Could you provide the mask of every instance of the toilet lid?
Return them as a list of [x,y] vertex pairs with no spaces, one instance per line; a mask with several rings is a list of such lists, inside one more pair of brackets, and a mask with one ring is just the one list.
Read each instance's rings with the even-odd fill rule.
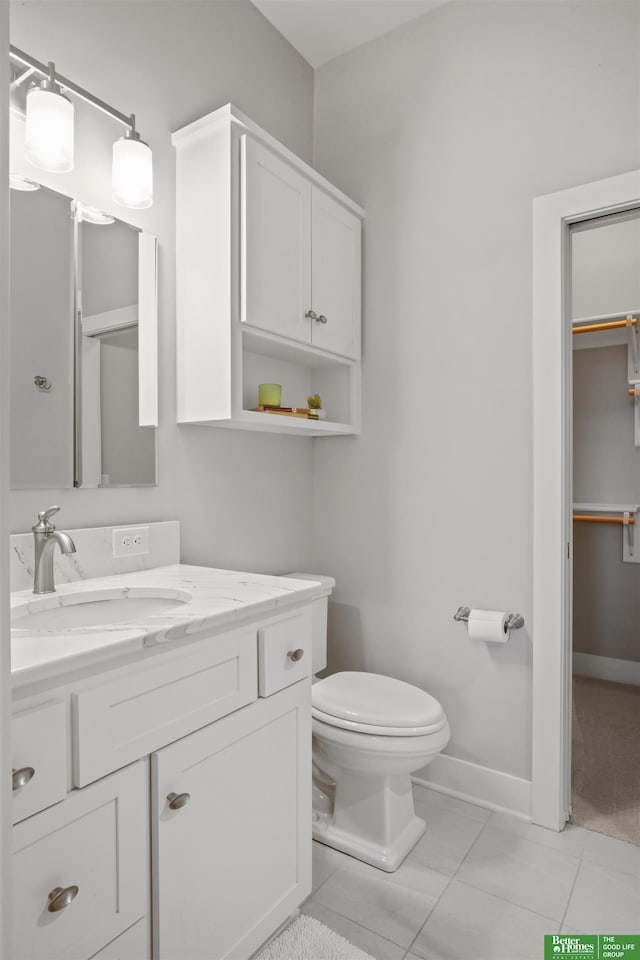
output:
[[335,674],[314,684],[312,688],[312,703],[314,715],[326,721],[347,721],[349,726],[371,725],[382,728],[402,728],[404,731],[440,727],[445,719],[444,711],[438,701],[420,688],[390,677],[362,672],[344,672]]

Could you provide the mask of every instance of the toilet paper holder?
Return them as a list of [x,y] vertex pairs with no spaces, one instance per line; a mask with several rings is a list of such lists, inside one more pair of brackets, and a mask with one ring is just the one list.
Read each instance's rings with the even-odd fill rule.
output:
[[[525,622],[524,617],[518,613],[508,613],[507,625],[508,629],[517,629],[523,627]],[[453,617],[454,621],[461,622],[468,622],[471,611],[471,608],[464,606],[460,606]]]

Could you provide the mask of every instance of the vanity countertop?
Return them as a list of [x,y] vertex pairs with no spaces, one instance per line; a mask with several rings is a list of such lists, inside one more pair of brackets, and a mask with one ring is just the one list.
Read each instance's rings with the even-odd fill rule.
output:
[[180,564],[175,564],[137,572],[59,584],[54,594],[36,598],[29,589],[11,593],[11,610],[35,601],[40,608],[44,598],[51,607],[70,605],[80,594],[99,592],[104,597],[106,591],[114,598],[126,598],[131,587],[161,590],[165,598],[173,595],[178,603],[188,594],[190,599],[171,610],[105,626],[86,626],[34,632],[20,627],[20,619],[16,620],[12,634],[12,679],[14,687],[46,679],[55,675],[147,647],[191,637],[200,632],[234,627],[254,617],[311,600],[327,592],[319,582]]

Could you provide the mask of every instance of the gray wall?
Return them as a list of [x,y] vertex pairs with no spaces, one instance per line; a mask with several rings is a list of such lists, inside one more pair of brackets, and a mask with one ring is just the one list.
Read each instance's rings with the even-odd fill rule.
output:
[[139,233],[126,223],[116,221],[112,224],[100,225],[84,222],[80,224],[80,237],[82,280],[82,304],[84,317],[136,304],[138,300],[138,257]]
[[576,229],[572,231],[572,314],[575,319],[627,311],[637,311],[640,307],[640,218],[605,223],[595,227]]
[[332,664],[379,670],[422,685],[442,702],[452,725],[451,755],[520,776],[530,777],[531,701],[531,642],[528,629],[516,632],[504,647],[471,643],[464,626],[451,621],[458,604],[522,611],[531,627],[532,593],[532,245],[532,198],[639,167],[639,73],[640,5],[633,3],[455,2],[328,64],[316,72],[316,160],[319,170],[365,206],[363,428],[361,438],[318,442],[314,454],[315,566],[338,578],[337,604],[332,619]]
[[[142,136],[150,142],[154,154],[155,204],[146,212],[127,211],[113,204],[110,194],[111,144],[123,129],[91,109],[76,106],[76,168],[72,174],[46,176],[51,186],[155,233],[159,239],[160,378],[159,487],[151,490],[97,490],[11,494],[11,530],[22,531],[30,528],[37,509],[56,501],[62,505],[59,525],[66,527],[175,518],[182,520],[183,556],[193,562],[273,572],[309,566],[312,522],[308,495],[312,480],[311,440],[175,425],[175,162],[170,131],[230,101],[303,158],[312,159],[313,75],[311,68],[247,0],[207,0],[149,3],[141,0],[101,3],[37,0],[11,4],[11,41],[41,60],[55,59],[58,69],[126,113],[135,111]],[[14,170],[22,165],[19,130],[13,138]],[[271,498],[264,496],[270,487],[279,494]]]
[[138,327],[130,327],[101,337],[100,360],[102,475],[108,475],[110,484],[153,484],[155,477],[155,440],[153,428],[139,426],[138,405]]

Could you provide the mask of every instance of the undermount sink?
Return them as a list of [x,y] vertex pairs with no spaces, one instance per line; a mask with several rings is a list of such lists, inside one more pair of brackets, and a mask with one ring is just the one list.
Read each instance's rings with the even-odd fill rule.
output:
[[164,615],[191,601],[191,594],[181,590],[143,587],[130,587],[125,590],[114,588],[78,593],[54,594],[27,601],[11,610],[11,622],[14,630],[29,632],[40,632],[99,626],[108,627],[117,623],[132,623],[150,616]]

